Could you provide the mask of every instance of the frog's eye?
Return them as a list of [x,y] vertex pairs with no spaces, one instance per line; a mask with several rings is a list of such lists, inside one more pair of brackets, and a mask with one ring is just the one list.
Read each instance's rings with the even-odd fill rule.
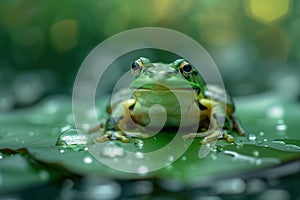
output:
[[134,76],[135,76],[139,75],[142,70],[143,66],[142,62],[140,60],[136,60],[138,61],[133,62],[131,67],[131,71]]
[[185,61],[184,61],[180,64],[179,69],[181,73],[184,77],[188,78],[189,76],[192,72],[192,70],[193,68],[191,64]]

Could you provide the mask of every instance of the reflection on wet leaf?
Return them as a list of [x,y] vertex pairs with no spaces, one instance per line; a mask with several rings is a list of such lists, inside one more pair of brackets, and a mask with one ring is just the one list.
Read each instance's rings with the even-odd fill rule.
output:
[[[199,139],[195,139],[187,151],[177,159],[173,154],[176,149],[166,151],[154,160],[149,160],[147,153],[161,149],[173,139],[174,135],[167,133],[161,133],[149,138],[137,139],[132,138],[130,143],[125,144],[117,141],[111,141],[94,144],[88,135],[76,129],[72,129],[74,124],[67,123],[67,119],[71,112],[70,100],[63,98],[53,98],[41,103],[34,108],[15,113],[0,115],[1,131],[0,149],[8,148],[13,149],[26,148],[35,159],[50,166],[55,163],[73,173],[83,175],[89,174],[113,178],[132,179],[146,179],[150,177],[154,177],[175,179],[185,184],[192,184],[199,181],[199,179],[212,176],[221,176],[227,174],[233,174],[273,166],[300,157],[300,137],[297,133],[297,123],[296,117],[300,110],[298,106],[285,104],[282,108],[287,111],[280,119],[269,117],[265,112],[273,105],[282,105],[278,102],[268,101],[264,97],[255,99],[258,106],[261,101],[259,111],[254,110],[247,107],[248,101],[238,101],[239,115],[247,132],[246,137],[236,136],[235,144],[220,140],[215,146],[211,147],[210,152],[206,157],[199,159],[198,154],[200,148]],[[128,167],[136,173],[125,173],[107,166],[102,161],[109,162]],[[49,174],[41,168],[36,174],[37,179],[41,181],[48,181]],[[283,133],[279,133],[274,129],[281,119],[289,128]],[[165,168],[155,171],[151,171],[153,164],[160,162],[166,163]],[[3,169],[7,156],[0,154],[0,168]],[[72,151],[74,146],[80,146],[82,151]],[[26,176],[23,181],[30,183],[30,179]],[[1,171],[1,176],[6,173],[6,171]],[[217,193],[224,193],[220,188]],[[239,191],[233,188],[232,193]],[[294,108],[288,113],[289,107]],[[287,136],[294,139],[286,139]],[[14,188],[14,184],[8,186]]]
[[87,145],[90,145],[94,143],[91,138],[87,134],[82,131],[75,129],[70,129],[61,133],[56,143],[56,146],[66,148],[70,148],[78,151],[79,150],[84,150],[84,147],[85,149]]

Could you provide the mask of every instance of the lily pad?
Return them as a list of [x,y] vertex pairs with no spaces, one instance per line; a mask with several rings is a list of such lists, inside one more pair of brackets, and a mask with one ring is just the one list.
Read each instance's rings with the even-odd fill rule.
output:
[[[0,176],[2,181],[18,179],[22,177],[19,185],[14,182],[8,183],[4,186],[0,184],[0,188],[14,188],[23,185],[31,185],[45,182],[40,177],[39,170],[43,170],[43,166],[54,167],[58,166],[74,174],[83,175],[92,174],[117,179],[129,180],[154,178],[165,179],[173,179],[181,182],[186,185],[190,185],[210,177],[222,176],[230,174],[236,174],[275,166],[291,160],[300,158],[300,136],[298,132],[297,121],[300,110],[300,106],[292,102],[286,102],[272,93],[242,99],[237,99],[236,103],[238,109],[237,114],[241,120],[248,135],[239,137],[235,132],[235,143],[230,143],[220,140],[207,156],[199,159],[200,139],[195,139],[184,153],[177,160],[172,153],[181,148],[162,151],[161,155],[154,160],[149,160],[146,154],[166,146],[174,138],[173,134],[161,132],[152,137],[140,139],[131,138],[130,144],[117,141],[109,141],[102,143],[87,143],[85,148],[74,149],[55,145],[62,132],[75,128],[72,116],[71,99],[67,97],[54,97],[34,107],[0,116],[0,148],[2,152],[6,152],[6,157],[0,160],[0,168],[6,170],[1,170]],[[28,164],[23,170],[13,168],[9,169],[9,159],[16,159],[25,165],[29,162],[27,158],[18,153],[17,149],[26,149],[31,158],[43,164],[38,171],[34,171]],[[107,165],[108,161],[118,166],[136,167],[135,163],[140,163],[136,169],[136,173],[130,173],[119,171],[115,168]],[[150,163],[158,163],[161,162],[167,163],[164,168],[154,171],[149,170]],[[104,106],[107,102],[100,102],[100,116],[105,116]],[[12,157],[8,156],[8,149],[14,152]],[[109,151],[105,152],[108,147]],[[60,176],[64,176],[63,172]]]

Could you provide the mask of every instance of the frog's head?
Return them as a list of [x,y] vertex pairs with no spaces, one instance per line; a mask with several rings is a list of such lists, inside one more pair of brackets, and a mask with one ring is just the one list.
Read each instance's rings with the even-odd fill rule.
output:
[[133,78],[132,82],[129,86],[133,89],[142,90],[162,91],[160,90],[184,90],[191,89],[195,90],[198,94],[203,91],[206,84],[203,79],[194,66],[184,59],[178,59],[173,62],[169,64],[161,63],[153,63],[147,58],[142,57],[132,63],[131,72],[132,70]]

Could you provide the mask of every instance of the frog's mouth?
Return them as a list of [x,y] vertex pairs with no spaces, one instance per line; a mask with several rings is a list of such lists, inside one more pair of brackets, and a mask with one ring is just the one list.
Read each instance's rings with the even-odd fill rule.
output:
[[131,87],[131,90],[134,91],[136,90],[141,91],[146,91],[144,92],[149,91],[149,92],[152,91],[164,91],[181,90],[186,90],[190,91],[194,89],[190,87],[191,88],[179,87],[168,87],[164,85],[158,84],[145,84],[141,87]]
[[159,103],[160,104],[167,107],[168,108],[177,108],[178,110],[179,105],[178,101],[183,102],[184,102],[184,106],[190,105],[194,102],[195,98],[195,93],[194,93],[192,88],[178,88],[174,87],[170,88],[157,84],[153,85],[150,86],[152,87],[146,87],[130,88],[132,89],[132,93],[133,95],[136,99],[138,101],[146,107],[150,107],[151,105]]

